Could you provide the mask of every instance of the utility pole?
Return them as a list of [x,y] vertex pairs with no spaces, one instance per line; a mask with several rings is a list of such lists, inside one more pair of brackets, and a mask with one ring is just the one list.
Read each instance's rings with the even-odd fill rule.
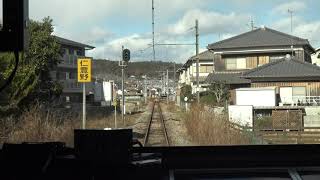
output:
[[175,93],[174,97],[174,101],[176,101],[176,88],[177,90],[176,85],[176,66],[175,62],[173,62],[174,64],[174,73],[173,71],[174,75],[173,88],[173,89]]
[[167,83],[166,93],[167,97],[167,105],[169,101],[169,72],[167,68],[167,73],[166,77]]
[[163,81],[164,93],[166,93],[166,74],[164,70],[163,75]]
[[114,126],[116,130],[117,128],[117,102],[116,93],[114,93],[115,87],[115,82],[113,82],[112,91],[112,96],[114,108],[115,113],[114,114],[114,119],[115,117],[114,122],[115,126]]
[[200,102],[199,86],[199,56],[198,58],[199,50],[199,34],[198,25],[198,21],[196,18],[195,22],[196,40],[196,76],[197,86],[196,90],[197,96],[197,101],[199,105]]
[[155,25],[154,18],[154,0],[152,0],[152,40],[153,54],[153,61],[155,61],[155,39],[154,36],[155,38],[154,28],[155,30],[154,25]]
[[145,75],[144,84],[144,93],[145,99],[145,103],[147,103],[147,87],[146,83],[147,75]]
[[162,94],[164,89],[163,84],[163,74],[162,72],[161,79],[161,92],[160,96]]
[[[123,65],[124,61],[122,60],[121,59],[122,64],[121,66],[122,70],[121,68],[122,72],[122,115],[123,127],[125,124],[124,116],[125,112],[125,101],[124,103],[125,99],[124,95],[125,97],[124,90],[124,63]],[[122,46],[122,53],[124,49],[124,46]]]
[[[293,11],[289,9],[288,8],[288,13],[290,13],[291,23],[291,35],[292,37],[293,35],[293,26],[292,17]],[[291,51],[292,55],[291,57],[293,58],[293,41],[291,36]]]

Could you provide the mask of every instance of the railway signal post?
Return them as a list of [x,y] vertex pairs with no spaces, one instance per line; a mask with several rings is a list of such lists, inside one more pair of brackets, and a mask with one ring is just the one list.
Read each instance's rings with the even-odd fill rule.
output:
[[130,50],[128,49],[124,49],[124,46],[122,46],[122,59],[123,60],[119,61],[119,66],[121,67],[122,71],[122,117],[123,125],[125,125],[124,117],[125,111],[125,100],[124,96],[125,98],[124,89],[124,68],[128,66],[127,65],[130,59]]

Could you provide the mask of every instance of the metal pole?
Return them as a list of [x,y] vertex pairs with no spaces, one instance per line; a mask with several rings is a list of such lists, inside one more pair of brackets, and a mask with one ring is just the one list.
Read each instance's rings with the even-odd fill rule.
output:
[[162,76],[162,93],[165,93],[165,76],[163,71]]
[[[124,62],[122,58],[122,67],[121,65],[122,71],[122,115],[123,127],[125,124],[124,116],[125,112],[125,99],[124,95],[125,97],[124,88],[124,66],[123,62]],[[122,48],[122,52],[124,48],[124,47],[123,45]]]
[[154,30],[155,29],[154,26],[155,25],[154,18],[154,0],[152,0],[152,40],[153,54],[153,61],[155,61],[155,40],[154,36],[155,38],[154,33],[155,35]]
[[82,129],[85,129],[86,127],[86,96],[85,83],[83,83],[83,110],[82,125]]
[[[292,17],[293,11],[289,9],[288,10],[289,14],[290,12],[291,24],[291,35],[293,35],[292,32],[293,32],[293,28]],[[292,56],[290,57],[293,57],[293,41],[291,36],[291,50]]]
[[147,75],[145,75],[144,84],[144,93],[145,99],[145,103],[147,103],[147,93],[148,95],[147,91],[147,87],[146,83]]
[[115,102],[115,130],[117,127],[117,106]]
[[[115,130],[117,127],[117,100],[116,96],[114,97],[113,98],[113,103],[115,107],[115,115],[114,113],[115,119]],[[113,87],[112,92],[113,96],[115,93],[114,92],[115,88],[115,84],[113,81]]]
[[196,36],[196,75],[197,87],[196,92],[197,90],[197,102],[200,103],[199,85],[199,60],[198,56],[199,52],[199,38],[198,25],[198,21],[196,18],[195,22]]
[[177,90],[176,85],[176,65],[174,61],[174,76],[173,89],[175,93],[174,97],[174,101],[176,101],[176,88]]
[[167,81],[167,86],[166,90],[167,98],[167,105],[169,101],[169,72],[167,68],[167,79],[166,77]]

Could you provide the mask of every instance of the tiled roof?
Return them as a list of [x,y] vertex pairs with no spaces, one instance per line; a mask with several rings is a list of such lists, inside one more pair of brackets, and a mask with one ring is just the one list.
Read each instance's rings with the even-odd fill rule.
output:
[[197,56],[199,59],[199,61],[204,60],[212,60],[213,62],[214,54],[212,51],[207,50],[205,51],[204,51],[198,54],[198,56],[195,55],[190,57],[187,61],[187,62],[182,66],[186,68],[186,67],[190,66],[190,63],[191,65],[193,61],[196,61]]
[[269,28],[263,27],[264,28],[259,28],[227,39],[214,43],[208,45],[208,49],[215,50],[219,49],[240,48],[260,47],[281,46],[291,46],[291,44],[296,45],[308,45],[314,52],[314,50],[309,43],[307,39],[304,39],[277,31]]
[[311,77],[316,77],[320,78],[320,67],[312,64],[310,63],[300,61],[290,58],[283,58],[283,59],[270,63],[261,66],[243,73],[242,77],[250,79],[251,78],[292,78]]
[[65,45],[84,48],[90,49],[94,49],[96,47],[85,44],[77,42],[63,38],[57,36],[53,36],[57,39],[58,43]]
[[207,50],[205,51],[204,51],[198,54],[198,56],[195,55],[189,58],[189,59],[194,60],[198,57],[200,61],[201,60],[204,59],[202,60],[213,59],[214,57],[214,53],[208,50]]
[[251,81],[247,79],[242,78],[240,77],[242,73],[226,73],[228,72],[223,73],[219,73],[215,72],[216,73],[210,73],[207,78],[206,81],[207,83],[222,82],[223,82],[227,84],[249,84]]
[[[202,81],[200,82],[205,81],[206,81],[207,77],[208,76],[199,76],[199,81]],[[193,82],[196,81],[196,76],[194,76],[189,79]]]

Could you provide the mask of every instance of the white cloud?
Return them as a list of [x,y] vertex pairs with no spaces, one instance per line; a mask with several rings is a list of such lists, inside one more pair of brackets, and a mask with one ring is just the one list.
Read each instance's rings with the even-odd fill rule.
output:
[[232,34],[228,33],[226,34],[222,34],[221,39],[222,40],[230,38],[237,35],[238,34]]
[[302,11],[306,9],[306,4],[304,2],[300,1],[293,1],[285,3],[279,5],[274,8],[273,8],[271,12],[274,14],[286,14],[288,13],[288,9],[289,9],[294,12],[298,12]]
[[83,0],[74,1],[68,0],[56,0],[52,1],[48,0],[33,0],[29,1],[30,13],[30,17],[33,19],[39,20],[46,16],[50,16],[55,20],[53,21],[57,23],[61,26],[79,25],[79,22],[83,26],[99,21],[101,18],[105,17],[114,12],[121,7],[121,3],[119,1],[115,1],[97,0],[93,1]]
[[[294,18],[293,16],[293,35],[294,35],[301,38],[308,39],[311,44],[312,45],[316,48],[320,46],[320,35],[319,37],[320,31],[320,21],[313,21],[309,22],[307,21],[303,18],[299,16],[295,16]],[[290,34],[291,32],[291,23],[290,18],[283,18],[273,24],[272,27],[273,28],[279,31]]]
[[191,10],[185,13],[181,20],[176,23],[168,27],[168,33],[179,35],[189,33],[191,27],[194,27],[195,23],[195,19],[198,19],[199,23],[199,30],[201,34],[205,34],[224,33],[231,33],[238,32],[244,29],[247,22],[250,16],[246,14],[238,14],[233,12],[226,14],[224,14],[212,11],[206,11],[198,9],[194,9],[196,10]]
[[[53,18],[55,23],[65,28],[76,25],[77,27],[94,25],[98,22],[106,22],[112,20],[116,17],[120,18],[124,18],[128,21],[140,21],[151,20],[151,0],[141,0],[137,1],[131,0],[76,0],[78,1],[70,0],[29,0],[30,12],[30,17],[36,20],[40,20],[48,15]],[[180,12],[197,7],[207,6],[208,2],[212,2],[212,0],[195,0],[191,1],[179,0],[155,0],[155,11],[157,20],[164,20],[173,16]]]
[[[290,17],[286,17],[286,18],[279,19],[278,21],[274,22],[271,26],[276,29],[283,32],[290,33],[291,29],[291,19]],[[305,20],[298,16],[294,16],[292,19],[293,28],[297,27],[299,25],[303,22],[305,21]]]
[[[88,51],[88,55],[98,58],[117,60],[121,59],[121,49],[122,45],[131,50],[132,61],[151,60],[152,56],[152,49],[151,45],[152,40],[150,34],[132,34],[132,35],[115,39],[109,42],[104,43],[99,45],[92,51]],[[188,46],[155,46],[156,52],[156,60],[168,61],[183,62],[195,53],[195,48]],[[167,39],[167,36],[164,40],[162,37],[159,41],[166,43],[172,42],[181,43],[180,41],[173,41],[176,39]]]
[[94,27],[89,30],[90,31],[79,33],[76,38],[82,39],[84,43],[93,44],[100,44],[106,42],[106,41],[111,39],[111,38],[116,35],[110,31],[109,31],[104,28],[98,27],[99,26],[94,26]]
[[316,22],[304,23],[299,25],[295,27],[293,33],[298,36],[309,40],[310,43],[314,46],[316,46],[313,48],[317,48],[320,47],[320,35],[319,37],[320,31],[320,21],[314,21]]

